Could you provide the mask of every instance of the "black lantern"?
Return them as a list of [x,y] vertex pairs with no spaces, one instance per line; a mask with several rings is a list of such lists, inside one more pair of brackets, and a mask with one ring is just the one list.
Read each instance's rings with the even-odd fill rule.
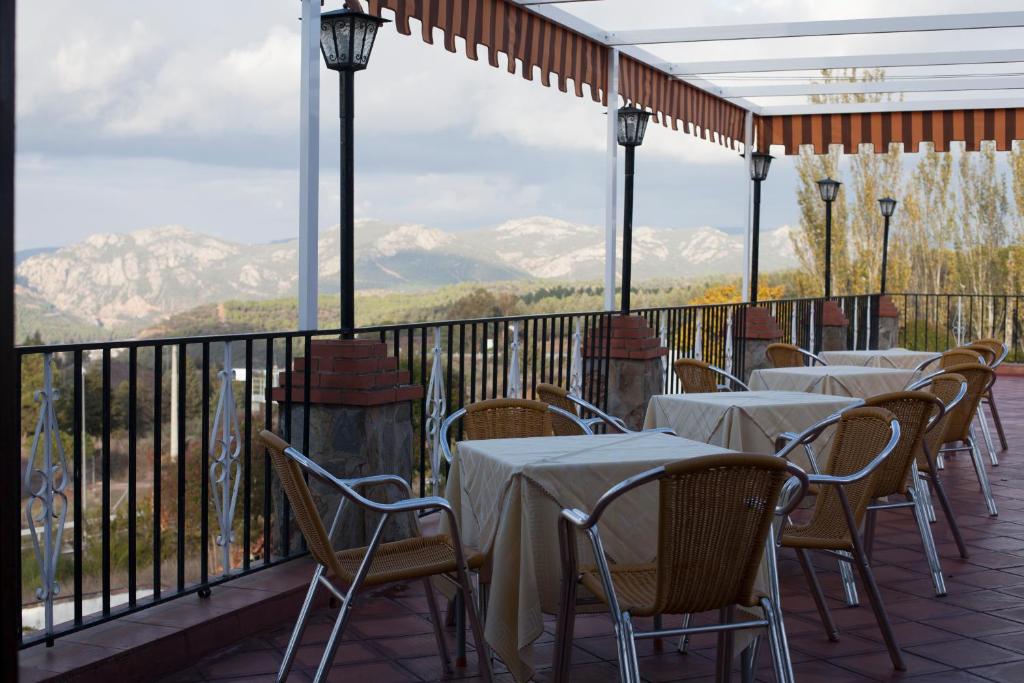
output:
[[831,298],[831,262],[832,258],[831,247],[832,204],[837,197],[841,182],[829,178],[817,181],[821,198],[826,204],[825,243],[824,266],[824,295],[826,299]]
[[618,143],[626,148],[625,161],[623,240],[621,311],[628,314],[630,308],[631,272],[631,252],[634,184],[635,148],[642,144],[648,121],[650,117],[650,112],[631,106],[618,109]]
[[357,10],[345,8],[321,14],[321,50],[326,66],[339,73],[339,113],[341,121],[340,145],[341,153],[340,184],[341,224],[340,247],[340,326],[347,330],[354,328],[354,97],[354,72],[366,69],[378,30],[387,20]]
[[751,157],[750,173],[754,186],[751,242],[750,293],[750,300],[755,304],[758,300],[759,233],[761,192],[761,184],[767,177],[773,157],[769,154],[761,152],[752,152]]
[[898,201],[892,198],[885,197],[878,199],[881,213],[884,219],[883,248],[883,253],[880,283],[880,294],[884,295],[886,293],[887,275],[887,264],[888,246],[890,226],[890,220],[895,210]]

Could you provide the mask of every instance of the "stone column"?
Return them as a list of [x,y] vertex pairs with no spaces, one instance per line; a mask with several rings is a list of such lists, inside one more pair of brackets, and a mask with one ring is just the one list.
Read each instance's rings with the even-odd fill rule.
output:
[[[661,358],[667,354],[667,349],[662,346],[657,334],[641,316],[623,315],[606,319],[600,327],[589,333],[583,345],[584,357],[588,368],[584,374],[589,377],[589,368],[597,362],[595,377],[599,377],[599,392],[604,390],[603,382],[607,382],[608,396],[607,412],[622,419],[630,429],[641,429],[650,397],[664,392],[664,377]],[[603,374],[605,354],[609,348],[607,378]]]
[[821,351],[832,351],[847,350],[847,330],[849,323],[842,310],[835,301],[825,301],[823,307],[821,324],[822,326]]
[[[307,357],[295,358],[293,366],[290,416],[291,443],[301,450],[306,413],[303,406],[307,362],[309,366],[310,391],[308,456],[338,478],[349,478],[380,474],[396,474],[410,482],[413,474],[412,402],[423,398],[423,387],[410,384],[410,372],[399,370],[397,358],[388,357],[385,343],[371,340],[315,340]],[[336,549],[364,546],[368,543],[379,519],[375,513],[365,514],[355,506],[347,505],[332,540]],[[325,527],[329,527],[341,497],[334,489],[310,477],[310,487]],[[285,498],[278,479],[274,476],[272,493],[274,518],[271,546],[274,556],[284,555],[281,520],[283,515]],[[415,527],[410,515],[392,518],[386,527],[385,540],[408,536]],[[279,404],[278,433],[285,433],[285,374],[281,373],[278,387],[273,390],[273,398]],[[289,550],[296,553],[301,547],[301,533],[292,518],[289,529]],[[369,497],[378,500],[395,500],[395,490],[380,488],[369,491]]]
[[882,295],[879,300],[878,313],[878,349],[883,350],[891,348],[897,345],[898,341],[899,325],[899,312],[893,301],[886,295]]
[[767,308],[761,307],[750,307],[745,310],[744,328],[738,337],[742,339],[744,376],[740,378],[747,382],[754,370],[763,369],[771,367],[766,354],[766,350],[769,344],[781,341],[782,333],[775,319]]

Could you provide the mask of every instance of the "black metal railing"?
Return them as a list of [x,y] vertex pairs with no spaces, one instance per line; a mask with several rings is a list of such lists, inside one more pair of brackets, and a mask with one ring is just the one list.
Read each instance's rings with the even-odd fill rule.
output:
[[939,351],[980,338],[993,338],[1004,342],[1009,347],[1008,362],[1024,362],[1024,346],[1022,346],[1021,329],[1022,295],[1014,295],[897,293],[889,295],[899,310],[901,322],[899,344],[916,350]]
[[[55,610],[48,629],[24,630],[22,647],[40,642],[193,592],[203,594],[224,581],[274,565],[303,552],[294,539],[286,501],[274,501],[270,461],[253,439],[260,429],[274,429],[302,450],[310,449],[311,363],[297,363],[315,340],[348,335],[383,341],[413,384],[428,386],[436,328],[439,332],[448,413],[480,399],[507,395],[513,339],[519,340],[520,385],[528,398],[541,381],[569,386],[577,325],[582,339],[582,397],[604,408],[608,400],[609,336],[596,334],[616,312],[581,312],[393,325],[346,330],[297,331],[19,347],[23,471],[34,470],[22,493],[23,503],[53,508],[44,517],[54,531],[63,505],[70,537],[57,543],[57,562],[50,572],[61,590],[47,598],[46,569],[39,569],[28,532],[22,555],[23,626],[40,625],[39,613],[49,605]],[[638,309],[670,351],[663,365],[666,392],[680,390],[670,365],[673,358],[699,356],[740,376],[745,375],[743,330],[748,303]],[[822,298],[761,302],[776,316],[784,341],[821,348]],[[222,524],[222,511],[212,500],[221,492],[209,469],[225,456],[224,438],[211,433],[211,422],[221,425],[227,416],[217,408],[229,394],[238,426],[229,441],[238,448],[234,475],[240,486],[233,516]],[[877,333],[877,296],[834,297],[852,321],[846,334],[849,347],[864,348]],[[413,479],[422,496],[430,474],[426,398],[413,403]],[[37,420],[40,403],[52,403],[52,441],[34,436],[43,424]],[[52,473],[51,489],[63,492],[49,501],[32,499],[31,492],[39,489],[43,469]],[[50,469],[43,467],[44,443],[50,443]],[[298,433],[292,433],[294,408],[302,418]],[[45,384],[44,364],[52,368],[51,387]],[[67,466],[59,465],[60,446],[68,456]],[[232,540],[226,555],[217,538]],[[274,388],[283,389],[275,402]]]

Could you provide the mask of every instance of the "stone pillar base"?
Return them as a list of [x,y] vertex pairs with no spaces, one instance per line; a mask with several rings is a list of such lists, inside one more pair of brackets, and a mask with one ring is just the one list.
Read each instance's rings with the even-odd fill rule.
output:
[[[622,419],[630,429],[642,429],[648,403],[651,396],[664,393],[664,375],[661,360],[667,353],[656,333],[641,316],[615,316],[593,332],[583,346],[588,373],[592,364],[597,363],[597,374],[600,378],[599,392],[604,392],[606,381],[608,399],[607,412]],[[603,376],[604,351],[609,348],[607,377]]]
[[[310,392],[308,456],[340,479],[380,474],[395,474],[410,482],[413,474],[413,436],[411,402],[423,397],[423,387],[409,384],[409,373],[397,369],[397,359],[388,357],[385,343],[366,340],[325,340],[312,342],[308,358],[296,358],[293,367],[290,417],[291,443],[301,449],[306,415],[302,404],[307,361],[309,365]],[[348,504],[331,540],[336,550],[367,545],[379,520],[376,514],[365,514],[358,507]],[[290,517],[288,549],[284,547],[281,521],[285,511],[285,497],[276,476],[272,488],[274,522],[271,534],[271,551],[275,557],[301,550],[301,531]],[[311,477],[309,483],[325,528],[329,526],[342,497],[333,488]],[[385,540],[407,537],[415,530],[415,522],[408,514],[390,519],[385,529]],[[273,390],[273,399],[280,404],[278,432],[284,434],[286,387],[280,386]],[[376,500],[395,500],[397,493],[394,489],[376,488],[363,493]],[[284,384],[283,372],[278,383]]]
[[759,307],[751,307],[745,310],[744,328],[740,333],[739,337],[742,341],[744,377],[740,377],[747,383],[753,370],[770,368],[772,364],[768,360],[766,351],[769,344],[781,341],[782,333],[775,319],[767,308]]
[[883,350],[893,348],[898,344],[899,324],[899,312],[893,301],[887,296],[881,296],[879,300],[878,321],[878,349]]
[[847,350],[847,331],[849,323],[838,304],[833,301],[827,301],[823,303],[822,324],[822,335],[820,351],[838,351]]

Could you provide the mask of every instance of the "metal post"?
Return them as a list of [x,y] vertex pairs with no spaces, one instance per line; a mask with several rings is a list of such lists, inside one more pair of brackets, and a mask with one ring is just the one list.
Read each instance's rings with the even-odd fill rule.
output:
[[826,212],[824,270],[824,296],[826,300],[831,298],[831,272],[832,246],[831,242],[832,222],[832,201],[826,201]]
[[751,255],[749,267],[750,279],[750,301],[757,304],[758,298],[758,277],[759,243],[760,206],[761,194],[761,181],[755,180],[753,183],[753,200],[751,240]]
[[890,224],[890,217],[885,215],[884,220],[883,247],[883,251],[882,266],[880,286],[880,294],[885,295],[886,291],[887,277],[887,264],[888,248]]
[[341,124],[340,141],[341,160],[340,175],[341,234],[340,239],[340,275],[341,329],[351,329],[355,328],[354,315],[354,113],[354,74],[344,71],[339,71],[339,104]]
[[752,111],[746,111],[744,119],[744,166],[746,170],[746,179],[748,192],[747,201],[747,229],[745,234],[743,259],[744,267],[741,297],[751,301],[756,301],[750,288],[751,284],[751,272],[750,268],[751,260],[753,221],[753,211],[752,206],[754,202],[752,180],[753,126],[753,115]]
[[617,153],[618,85],[619,53],[618,48],[609,48],[609,57],[608,78],[606,86],[607,108],[607,139],[606,174],[605,253],[604,292],[604,310],[615,310],[616,246],[617,216],[616,206],[617,198]]
[[630,310],[632,225],[635,157],[635,147],[630,145],[626,147],[625,156],[623,231],[622,277],[621,310],[623,314],[628,314]]
[[302,0],[300,80],[299,216],[299,277],[298,284],[299,306],[299,328],[304,331],[318,328],[318,197],[319,175],[319,62],[320,0]]

